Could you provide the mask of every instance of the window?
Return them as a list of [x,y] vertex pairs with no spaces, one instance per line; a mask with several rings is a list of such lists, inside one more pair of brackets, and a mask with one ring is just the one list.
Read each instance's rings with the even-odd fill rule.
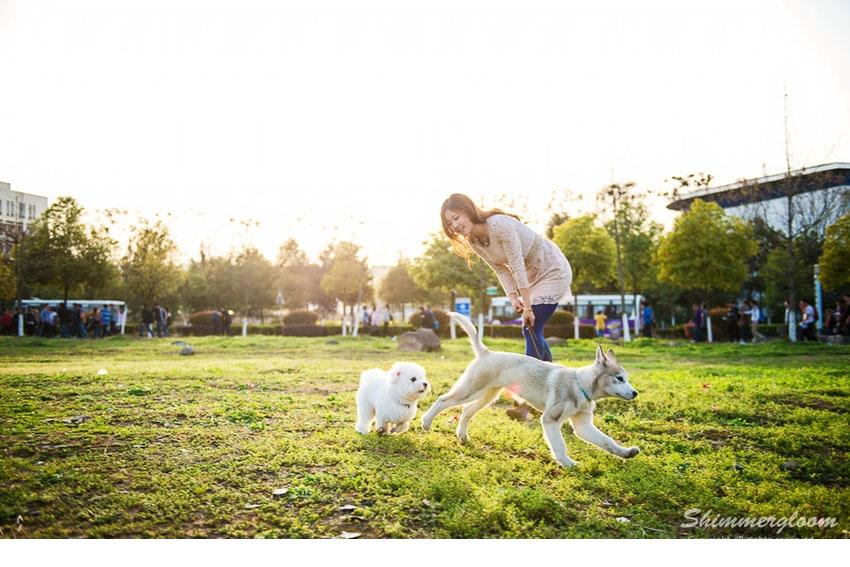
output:
[[19,218],[23,219],[24,217],[25,219],[25,203],[19,203]]

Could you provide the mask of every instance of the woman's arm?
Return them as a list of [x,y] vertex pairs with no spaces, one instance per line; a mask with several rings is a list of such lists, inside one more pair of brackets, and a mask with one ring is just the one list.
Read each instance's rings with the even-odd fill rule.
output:
[[[522,317],[525,325],[533,326],[534,322],[531,293],[520,238],[512,222],[503,218],[496,218],[492,224],[491,236],[499,242],[504,252],[514,280],[518,289],[518,294],[521,298]],[[517,307],[512,297],[511,302]]]
[[[517,287],[518,289],[529,288],[529,283],[520,238],[511,221],[512,220],[518,225],[522,223],[508,217],[498,217],[493,219],[491,226],[491,237],[498,240],[503,250]],[[530,306],[530,298],[526,305]]]

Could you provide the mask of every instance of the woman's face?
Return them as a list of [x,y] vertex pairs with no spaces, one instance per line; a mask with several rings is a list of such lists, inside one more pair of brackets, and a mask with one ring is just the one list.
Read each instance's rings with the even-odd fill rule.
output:
[[454,232],[463,236],[467,236],[472,232],[473,223],[468,215],[462,212],[447,209],[445,213],[445,219],[449,228]]

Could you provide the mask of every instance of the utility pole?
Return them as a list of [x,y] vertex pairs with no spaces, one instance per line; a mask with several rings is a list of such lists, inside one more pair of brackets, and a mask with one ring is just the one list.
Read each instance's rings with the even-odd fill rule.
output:
[[[624,289],[625,285],[624,279],[622,255],[622,246],[619,223],[620,219],[620,207],[628,189],[631,184],[621,185],[613,183],[603,190],[602,195],[608,199],[612,205],[613,213],[613,219],[612,219],[616,252],[618,284],[621,302],[621,310],[623,329],[623,335],[624,341],[630,341],[630,336],[628,324],[628,316],[625,307]],[[637,331],[638,313],[636,313],[636,327],[635,331]]]
[[787,254],[786,269],[786,282],[788,294],[788,337],[790,342],[797,342],[796,323],[796,293],[794,281],[794,275],[796,267],[793,246],[793,193],[790,158],[788,123],[788,95],[787,87],[784,91],[784,119],[785,141],[786,175],[784,183],[787,213],[786,222],[786,250]]

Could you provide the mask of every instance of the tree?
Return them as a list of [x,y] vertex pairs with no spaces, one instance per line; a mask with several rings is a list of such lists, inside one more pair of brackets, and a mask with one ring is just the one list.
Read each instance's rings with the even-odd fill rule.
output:
[[850,288],[850,213],[847,213],[826,229],[826,234],[823,247],[823,252],[820,259],[821,279],[823,284],[826,289],[835,291]]
[[86,272],[80,283],[80,292],[84,298],[91,299],[101,298],[110,299],[125,296],[119,268],[115,260],[114,250],[117,242],[106,236],[105,232],[101,232],[91,227],[90,232],[89,243],[82,256],[82,262],[87,267]]
[[285,299],[286,306],[291,309],[304,308],[307,304],[309,295],[308,284],[308,270],[309,262],[307,256],[295,240],[290,238],[284,244],[280,246],[276,264],[278,285]]
[[738,294],[747,276],[747,261],[756,251],[756,245],[752,238],[752,229],[741,219],[729,216],[715,203],[707,203],[697,198],[688,211],[682,214],[676,221],[673,230],[661,240],[657,253],[660,281],[670,283],[684,290],[692,290],[703,300],[713,291]]
[[[773,228],[761,218],[757,217],[752,221],[753,236],[757,246],[757,252],[748,260],[748,269],[749,275],[744,284],[744,290],[747,297],[752,297],[758,294],[765,294],[771,280],[765,270],[770,254],[782,245],[782,234]],[[765,307],[771,303],[770,299],[764,298],[761,304]],[[782,281],[783,276],[779,275],[778,282]]]
[[590,292],[595,287],[603,286],[609,282],[613,274],[616,257],[616,249],[614,241],[605,229],[596,225],[596,216],[588,214],[573,218],[554,229],[553,240],[561,249],[569,261],[573,272],[572,288],[576,297],[576,317],[580,317],[578,306],[578,295]]
[[410,274],[410,263],[404,260],[400,260],[398,264],[390,269],[385,278],[381,283],[379,295],[387,304],[394,305],[400,305],[402,308],[402,317],[406,316],[403,311],[405,303],[411,303],[423,296],[422,290],[418,287]]
[[414,281],[422,290],[426,290],[426,296],[434,303],[443,304],[453,291],[462,296],[470,296],[479,312],[483,313],[488,308],[485,290],[489,286],[498,284],[498,279],[494,271],[484,262],[473,255],[469,261],[455,254],[447,236],[441,233],[434,233],[426,244],[426,249],[423,255],[414,260],[410,268],[411,275]]
[[603,211],[607,212],[609,220],[605,223],[605,227],[614,240],[616,249],[617,278],[621,297],[621,310],[625,313],[625,303],[624,296],[627,289],[636,294],[643,291],[654,279],[656,267],[650,260],[658,243],[662,228],[660,224],[653,222],[643,201],[644,195],[635,191],[633,181],[625,184],[612,184],[602,189],[597,196],[598,202],[603,204]]
[[212,307],[214,303],[211,298],[210,289],[208,281],[208,265],[207,258],[202,250],[200,261],[191,260],[182,283],[180,291],[181,302],[191,313]]
[[552,212],[546,226],[545,233],[546,237],[550,239],[554,238],[554,229],[564,223],[570,219],[570,215],[565,212]]
[[234,260],[233,264],[234,272],[234,284],[239,293],[246,312],[252,309],[258,311],[262,323],[263,317],[262,309],[274,303],[276,296],[275,283],[277,275],[273,265],[255,248],[246,246]]
[[8,263],[1,258],[0,259],[0,301],[10,300],[14,299],[16,292],[16,284],[14,272],[10,263]]
[[182,283],[183,273],[177,262],[177,247],[171,238],[168,229],[161,220],[154,222],[144,221],[133,227],[125,256],[122,261],[122,272],[130,303],[137,306],[143,303],[150,305],[156,301],[163,302],[172,298]]
[[[772,306],[778,306],[788,299],[787,292],[789,286],[786,271],[788,261],[785,246],[779,246],[770,250],[758,273],[764,282],[764,304]],[[799,298],[808,296],[811,301],[814,282],[814,262],[806,262],[802,246],[795,242],[794,249],[794,264],[799,267],[795,272],[792,284],[797,293]]]
[[29,234],[17,247],[15,265],[23,280],[24,273],[28,285],[40,285],[57,289],[66,302],[72,293],[82,292],[83,288],[96,289],[103,287],[115,272],[112,262],[112,252],[116,243],[102,228],[87,227],[82,221],[83,210],[72,197],[60,197],[33,223]]
[[353,314],[354,305],[373,295],[370,284],[371,276],[366,259],[360,259],[358,256],[360,249],[359,245],[343,241],[334,245],[327,258],[330,266],[327,272],[323,276],[320,283],[321,289],[330,296],[343,303],[344,308],[349,305]]

